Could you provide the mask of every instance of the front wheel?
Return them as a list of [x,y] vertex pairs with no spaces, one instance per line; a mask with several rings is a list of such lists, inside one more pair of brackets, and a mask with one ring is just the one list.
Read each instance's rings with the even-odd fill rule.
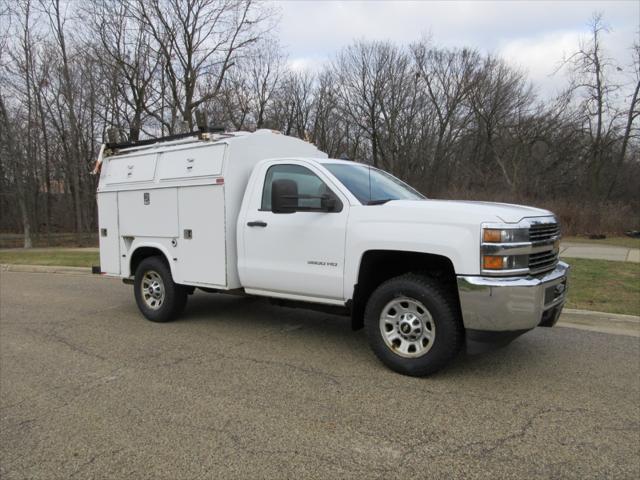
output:
[[387,366],[397,372],[412,376],[425,376],[440,370],[457,354],[461,347],[464,333],[455,305],[454,298],[433,279],[429,277],[415,274],[406,274],[389,280],[380,285],[372,294],[368,300],[365,312],[365,328],[370,345],[377,357]]
[[136,269],[134,284],[134,293],[139,310],[149,320],[156,322],[166,322],[175,319],[182,311],[186,305],[188,292],[187,288],[174,282],[169,268],[162,258],[155,256],[143,259]]

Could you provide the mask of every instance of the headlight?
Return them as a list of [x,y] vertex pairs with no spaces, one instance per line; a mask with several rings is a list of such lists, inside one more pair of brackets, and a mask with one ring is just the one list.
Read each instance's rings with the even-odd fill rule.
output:
[[483,255],[483,270],[493,270],[497,271],[504,270],[513,270],[528,269],[529,255]]
[[483,243],[508,243],[529,242],[529,229],[501,229],[485,228],[483,231]]
[[529,256],[521,250],[529,251],[529,232],[528,228],[483,228],[482,233],[482,255],[481,262],[482,270],[488,273],[525,273],[528,269],[529,265]]

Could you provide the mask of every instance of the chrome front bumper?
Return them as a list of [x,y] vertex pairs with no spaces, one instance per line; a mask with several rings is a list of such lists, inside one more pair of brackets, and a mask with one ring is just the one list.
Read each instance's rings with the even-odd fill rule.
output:
[[552,326],[556,323],[566,299],[567,279],[570,266],[560,261],[553,271],[538,277],[512,277],[508,278],[469,276],[458,276],[457,281],[464,326],[470,330],[495,331],[522,331],[541,326]]

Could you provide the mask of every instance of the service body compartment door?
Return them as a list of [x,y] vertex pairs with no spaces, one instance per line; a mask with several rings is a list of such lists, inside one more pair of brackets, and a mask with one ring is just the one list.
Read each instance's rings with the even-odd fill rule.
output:
[[211,177],[220,175],[222,169],[226,145],[221,144],[219,145],[207,145],[203,147],[193,148],[186,150],[169,151],[162,154],[159,162],[158,173],[158,178],[162,181],[190,178],[196,178]]
[[150,237],[169,238],[178,237],[179,233],[178,221],[177,188],[163,188],[161,189],[153,189],[126,191],[119,192],[120,211],[119,216],[120,234],[125,237]]
[[178,188],[178,194],[180,237],[178,241],[178,260],[176,265],[179,272],[178,277],[187,283],[193,283],[206,284],[214,286],[226,286],[226,255],[224,201],[224,185],[203,185],[201,186],[188,186]]
[[126,184],[152,181],[155,173],[157,154],[149,154],[131,155],[120,157],[114,157],[108,161],[106,176],[106,184],[110,185],[119,184]]
[[101,272],[113,275],[120,275],[120,247],[118,223],[118,192],[109,192],[107,193],[98,193],[97,198],[99,217],[99,234],[100,262]]

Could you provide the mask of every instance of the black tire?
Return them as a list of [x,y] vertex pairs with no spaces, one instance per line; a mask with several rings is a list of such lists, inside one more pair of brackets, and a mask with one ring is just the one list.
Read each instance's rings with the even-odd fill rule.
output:
[[[464,330],[459,316],[455,298],[435,280],[429,277],[410,273],[390,279],[382,284],[373,292],[368,300],[364,318],[366,333],[371,347],[376,355],[387,367],[401,374],[418,377],[430,375],[446,366],[460,350],[464,340]],[[418,357],[408,358],[402,356],[386,343],[381,326],[381,315],[392,301],[403,298],[414,299],[423,305],[431,316],[429,327],[434,328],[432,345],[426,340],[428,347],[425,353]],[[386,324],[384,328],[394,328]]]
[[[163,258],[156,256],[144,258],[138,266],[135,273],[134,288],[134,293],[137,305],[142,314],[149,320],[155,322],[167,322],[175,319],[183,310],[187,301],[188,291],[187,287],[174,283],[170,270]],[[147,275],[153,276],[157,275],[162,281],[164,289],[164,295],[161,302],[155,307],[150,306],[149,302],[143,295],[143,289],[142,285],[143,281]]]

